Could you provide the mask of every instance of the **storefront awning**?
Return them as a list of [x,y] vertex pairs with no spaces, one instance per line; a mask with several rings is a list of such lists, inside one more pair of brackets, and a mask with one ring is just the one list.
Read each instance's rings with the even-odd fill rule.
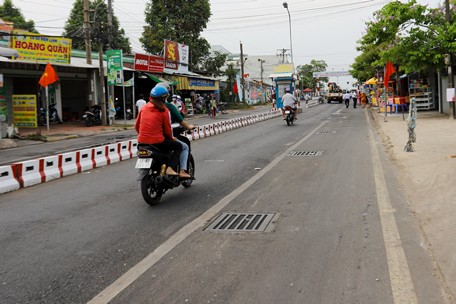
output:
[[18,56],[19,55],[17,50],[9,48],[1,47],[0,48],[0,56],[12,58],[11,57],[17,58]]
[[169,85],[175,85],[179,82],[175,81],[171,81],[155,75],[149,73],[145,73],[149,78],[155,82],[159,83],[162,82],[167,83]]

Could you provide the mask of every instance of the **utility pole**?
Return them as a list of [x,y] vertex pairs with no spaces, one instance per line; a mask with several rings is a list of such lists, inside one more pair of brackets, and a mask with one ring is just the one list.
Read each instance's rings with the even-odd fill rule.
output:
[[243,47],[242,42],[240,42],[240,48],[241,66],[241,77],[242,95],[242,102],[244,103],[246,102],[245,95],[245,87],[244,70],[244,64]]
[[280,60],[283,65],[285,63],[285,59],[286,55],[285,54],[287,53],[288,49],[278,49],[277,52],[277,56],[282,59]]
[[[454,88],[454,75],[452,69],[452,54],[448,52],[447,56],[448,68],[448,88]],[[451,21],[451,17],[450,6],[449,0],[445,0],[446,13],[446,17],[447,25],[449,26]],[[456,107],[455,102],[450,102],[450,119],[456,119]]]
[[263,63],[266,61],[259,58],[258,60],[260,63],[260,70],[261,86],[262,100],[263,102],[267,101],[265,99],[264,93],[263,78],[263,74],[264,70],[263,67]]
[[90,15],[89,6],[89,0],[83,0],[84,26],[84,36],[85,42],[86,56],[86,60],[87,64],[92,64],[91,50],[92,50],[91,44],[90,31],[90,22],[89,13]]
[[[108,42],[107,49],[110,50],[112,49],[112,25],[113,27],[112,20],[112,0],[108,0],[108,16],[107,14],[108,20]],[[113,85],[109,85],[108,88],[108,101],[113,103],[114,105],[114,87]]]

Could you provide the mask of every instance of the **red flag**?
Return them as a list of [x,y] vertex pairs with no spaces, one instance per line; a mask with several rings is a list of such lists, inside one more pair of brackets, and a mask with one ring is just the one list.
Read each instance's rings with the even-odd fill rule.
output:
[[392,63],[389,60],[386,64],[385,68],[384,79],[384,84],[385,88],[388,88],[388,83],[390,76],[396,72],[394,67]]
[[48,63],[39,81],[39,84],[43,87],[47,87],[48,85],[53,83],[59,80],[59,79],[55,71],[52,66]]
[[238,90],[237,83],[235,80],[233,87],[233,92],[234,94],[238,94]]

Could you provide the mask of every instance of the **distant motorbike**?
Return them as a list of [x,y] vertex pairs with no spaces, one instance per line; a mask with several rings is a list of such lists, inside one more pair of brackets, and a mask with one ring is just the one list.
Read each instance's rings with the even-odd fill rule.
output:
[[285,115],[286,121],[288,126],[292,125],[294,123],[295,119],[294,109],[289,106],[285,106]]
[[[116,110],[116,114],[115,118],[118,119],[123,119],[124,114],[122,108],[120,107],[116,107],[115,110]],[[126,118],[127,120],[131,120],[133,118],[133,114],[131,109],[127,108],[126,111]]]
[[[52,124],[61,124],[62,122],[58,115],[57,109],[55,108],[55,104],[50,104],[49,107],[49,123]],[[46,113],[46,109],[44,108],[40,108],[39,123],[42,126],[46,126],[47,124]]]
[[223,114],[227,114],[228,112],[226,110],[227,103],[225,102],[220,102],[219,101],[218,106],[217,108],[219,112]]
[[101,107],[98,105],[92,105],[90,112],[88,109],[87,109],[82,116],[85,121],[86,126],[90,127],[94,125],[101,125],[102,123],[102,114]]
[[[173,129],[174,136],[186,143],[189,147],[189,153],[187,169],[188,173],[192,178],[190,179],[182,179],[178,176],[170,176],[165,174],[166,168],[166,164],[172,153],[164,153],[152,145],[138,143],[138,149],[137,153],[138,159],[135,168],[139,169],[139,175],[137,179],[140,183],[141,192],[142,196],[146,203],[152,206],[158,204],[162,196],[166,191],[182,185],[186,188],[191,186],[194,179],[195,169],[195,163],[191,151],[190,142],[187,137],[180,135],[184,130],[181,126]],[[179,168],[173,168],[177,172],[179,172]]]

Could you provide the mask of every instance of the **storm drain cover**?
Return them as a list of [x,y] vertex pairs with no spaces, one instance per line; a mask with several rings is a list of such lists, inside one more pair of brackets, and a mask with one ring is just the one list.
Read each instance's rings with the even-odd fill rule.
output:
[[323,151],[292,151],[287,155],[290,156],[321,156],[323,153]]
[[261,213],[245,212],[241,213],[235,212],[223,212],[204,230],[214,232],[259,232],[270,231],[266,229],[269,228],[274,219],[278,217],[278,213],[271,212]]
[[334,134],[337,132],[334,130],[324,130],[316,132],[316,134]]

